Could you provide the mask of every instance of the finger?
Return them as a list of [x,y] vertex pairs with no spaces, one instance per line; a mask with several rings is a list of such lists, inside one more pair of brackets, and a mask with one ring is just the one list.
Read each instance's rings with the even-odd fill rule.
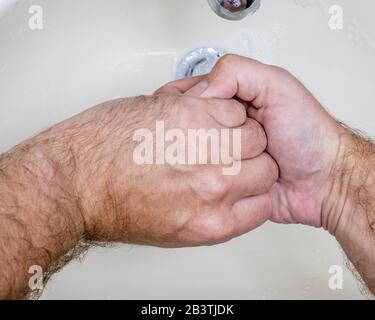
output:
[[271,217],[272,211],[272,202],[269,194],[264,194],[259,196],[242,199],[234,204],[231,211],[230,222],[232,224],[232,228],[233,238],[244,234],[258,227],[263,224]]
[[224,204],[232,206],[236,202],[242,199],[263,194],[269,191],[277,181],[279,176],[279,172],[277,164],[266,152],[256,158],[239,162],[240,167],[236,175],[225,175],[223,171],[223,166],[219,165],[205,164],[200,163],[199,165],[191,166],[191,179],[189,183],[194,191],[195,190],[200,197],[209,203],[216,203],[221,202]]
[[200,81],[191,88],[184,93],[187,95],[199,97],[200,96],[207,90],[208,86],[208,81],[204,79],[203,79]]
[[245,106],[241,103],[233,99],[204,99],[205,108],[206,112],[220,124],[226,127],[230,128],[234,128],[242,126],[246,121],[247,117],[246,110]]
[[257,107],[262,105],[261,103],[271,83],[270,80],[276,76],[275,69],[274,67],[263,64],[255,60],[235,55],[227,55],[222,58],[215,66],[211,72],[206,78],[209,84],[208,89],[200,96],[207,98],[213,97],[218,98],[230,98],[237,97],[248,102],[252,102]]
[[255,158],[261,154],[266,150],[267,146],[267,137],[265,132],[262,126],[255,120],[247,117],[245,124],[241,128],[241,159],[234,159],[237,160],[243,160]]
[[[190,89],[195,86],[202,81],[204,77],[202,76],[196,76],[198,77],[185,78],[185,79],[173,81],[168,83],[160,88],[154,93],[155,95],[164,94],[183,94]],[[201,93],[199,94],[203,93],[204,89],[201,89]],[[208,83],[205,87],[207,88]]]
[[240,163],[241,167],[237,175],[227,176],[225,178],[230,180],[229,184],[231,187],[228,193],[227,200],[232,203],[234,203],[244,198],[263,194],[269,191],[279,178],[279,171],[278,166],[271,156],[266,153],[264,153],[256,158],[249,160],[241,161]]
[[[187,145],[187,150],[188,154],[194,154],[196,161],[200,164],[207,164],[220,165],[225,167],[225,172],[228,172],[228,175],[237,175],[241,166],[241,161],[253,159],[261,155],[267,149],[267,138],[261,125],[256,121],[252,119],[247,119],[245,124],[241,127],[232,129],[220,128],[215,128],[207,129],[198,139],[200,148],[202,143],[206,143],[206,152],[201,154],[196,154],[195,149],[197,146],[197,140],[195,139]],[[218,131],[211,132],[211,129],[214,129]]]
[[220,150],[216,151],[220,154],[216,155],[221,158],[223,164],[232,165],[233,161],[246,160],[252,159],[262,154],[267,149],[267,139],[266,134],[262,126],[254,119],[247,118],[245,124],[240,127],[231,129],[227,132],[221,132],[220,139]]

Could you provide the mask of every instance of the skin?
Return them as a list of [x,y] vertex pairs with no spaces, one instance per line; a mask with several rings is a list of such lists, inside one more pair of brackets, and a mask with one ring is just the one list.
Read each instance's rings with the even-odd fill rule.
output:
[[[169,247],[208,245],[222,242],[251,230],[269,219],[281,223],[299,223],[325,228],[336,237],[371,290],[375,291],[374,183],[374,144],[340,125],[327,113],[313,96],[289,73],[279,68],[262,64],[253,60],[230,55],[223,58],[209,75],[168,84],[157,91],[154,96],[120,100],[103,104],[58,125],[15,148],[0,158],[0,249],[1,255],[0,298],[21,298],[27,293],[28,269],[31,265],[40,265],[46,273],[46,278],[93,242],[123,242]],[[175,166],[137,166],[132,159],[134,144],[132,137],[135,130],[141,128],[153,128],[156,120],[165,120],[167,128],[242,128],[243,148],[241,173],[237,176],[222,176],[222,165]]]
[[228,55],[220,61],[209,75],[168,84],[164,90],[169,92],[178,91],[194,96],[209,98],[238,98],[248,107],[248,115],[259,122],[264,127],[268,140],[267,151],[279,165],[280,177],[270,192],[273,205],[271,220],[278,223],[290,223],[303,224],[325,229],[335,236],[371,291],[375,294],[375,170],[375,146],[373,142],[345,127],[330,116],[306,88],[290,73],[278,67],[266,65],[254,60],[234,55]]
[[[272,200],[268,192],[279,176],[276,162],[265,151],[267,140],[263,129],[255,120],[247,118],[245,105],[231,99],[208,99],[164,93],[148,97],[140,97],[113,101],[100,105],[61,123],[29,140],[0,157],[0,271],[0,298],[12,299],[24,297],[28,293],[29,267],[38,264],[45,272],[45,279],[93,243],[121,242],[166,247],[175,247],[211,245],[223,242],[247,232],[262,224],[270,217],[272,210]],[[226,176],[222,174],[223,165],[137,165],[133,160],[133,151],[136,145],[133,139],[134,132],[141,128],[155,129],[155,121],[164,120],[166,128],[241,129],[243,145],[241,156],[242,162],[240,175]]]

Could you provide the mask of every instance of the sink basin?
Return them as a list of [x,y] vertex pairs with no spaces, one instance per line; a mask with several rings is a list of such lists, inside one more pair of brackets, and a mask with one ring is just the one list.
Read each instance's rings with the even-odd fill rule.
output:
[[[329,1],[285,0],[262,0],[262,6],[256,14],[239,22],[228,21],[220,18],[212,11],[205,0],[184,1],[174,0],[133,1],[129,0],[39,0],[38,4],[43,8],[44,30],[30,30],[28,26],[29,8],[35,2],[30,0],[10,1],[0,0],[0,152],[4,152],[15,144],[51,125],[98,103],[119,97],[150,94],[162,84],[175,78],[176,65],[187,52],[199,47],[213,47],[248,56],[285,67],[298,76],[317,97],[337,118],[374,135],[375,27],[373,20],[375,1],[361,0],[361,6],[351,0],[338,0],[334,2],[344,8],[344,30],[329,29]],[[113,248],[91,250],[82,264],[74,261],[51,279],[42,297],[46,299],[84,298],[143,299],[316,299],[363,298],[352,274],[345,267],[343,255],[336,241],[324,231],[300,226],[281,226],[268,223],[252,233],[217,247],[172,250],[124,245]],[[328,285],[329,269],[333,264],[344,268],[344,290],[331,290]]]

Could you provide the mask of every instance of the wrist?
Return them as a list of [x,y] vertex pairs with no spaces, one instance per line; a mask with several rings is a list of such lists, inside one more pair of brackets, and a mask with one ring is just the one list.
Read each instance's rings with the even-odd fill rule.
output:
[[345,221],[352,218],[358,210],[366,219],[367,223],[366,227],[373,230],[375,214],[373,210],[374,205],[374,201],[373,189],[375,185],[375,174],[374,170],[375,158],[375,145],[369,140],[360,136],[346,128],[339,128],[340,132],[340,145],[336,160],[330,175],[330,189],[323,207],[323,213],[326,229],[334,235],[339,237],[339,233],[345,232]]
[[339,152],[333,169],[331,173],[331,186],[329,194],[323,206],[323,215],[324,227],[333,235],[334,235],[343,248],[348,257],[359,272],[371,290],[375,291],[375,215],[374,211],[375,203],[375,174],[374,170],[375,160],[375,145],[368,139],[364,138],[357,134],[346,128],[340,128],[341,135]]
[[0,156],[0,184],[2,195],[0,198],[2,205],[6,202],[10,205],[1,207],[0,214],[13,214],[13,211],[9,209],[14,202],[17,202],[17,207],[28,212],[23,214],[23,211],[14,211],[14,214],[21,214],[26,219],[38,218],[44,216],[45,222],[50,219],[59,218],[66,220],[66,223],[58,224],[72,234],[77,238],[82,237],[84,223],[79,209],[79,205],[75,191],[73,181],[67,172],[64,162],[68,161],[62,154],[58,155],[59,151],[55,138],[47,133],[43,133],[17,146],[5,154]]
[[62,254],[71,249],[82,236],[84,228],[82,219],[72,183],[65,170],[62,155],[58,155],[58,147],[56,139],[47,132],[39,135],[19,145],[0,157],[0,217],[11,218],[23,225],[30,236],[30,240],[35,247],[46,248],[52,261]]
[[0,280],[0,297],[11,298],[19,298],[28,292],[27,283],[30,276],[29,267],[36,265],[41,267],[47,280],[49,272],[58,268],[62,258],[74,249],[81,238],[84,231],[83,222],[79,212],[79,206],[76,201],[74,193],[71,188],[71,183],[63,169],[63,164],[58,159],[53,137],[47,133],[43,133],[16,147],[0,157],[0,224],[3,231],[0,235],[0,254],[3,261],[0,265],[4,272]]

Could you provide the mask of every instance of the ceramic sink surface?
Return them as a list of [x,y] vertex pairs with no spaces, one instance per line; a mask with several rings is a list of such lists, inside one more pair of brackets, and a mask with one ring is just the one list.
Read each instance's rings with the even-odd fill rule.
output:
[[[12,1],[0,0],[0,152],[4,152],[17,143],[51,125],[101,102],[120,97],[151,93],[161,85],[175,77],[175,69],[179,59],[192,49],[209,46],[248,56],[285,67],[298,76],[334,116],[374,136],[375,26],[373,19],[375,2],[371,0],[352,1],[348,0],[323,1],[301,0],[263,0],[261,8],[255,15],[238,22],[226,21],[215,15],[204,0],[143,0],[38,0],[37,4],[43,8],[44,30],[29,30],[29,7],[35,4],[34,0]],[[268,223],[256,231],[217,247],[172,250],[124,245],[112,248],[91,250],[83,263],[73,262],[52,278],[42,298],[117,298],[198,299],[345,298],[362,298],[354,277],[345,267],[343,256],[335,240],[324,231],[300,226],[281,226]],[[329,288],[329,269],[333,264],[344,267],[344,289],[334,291]],[[344,8],[344,30],[329,29],[329,7],[335,4]]]

